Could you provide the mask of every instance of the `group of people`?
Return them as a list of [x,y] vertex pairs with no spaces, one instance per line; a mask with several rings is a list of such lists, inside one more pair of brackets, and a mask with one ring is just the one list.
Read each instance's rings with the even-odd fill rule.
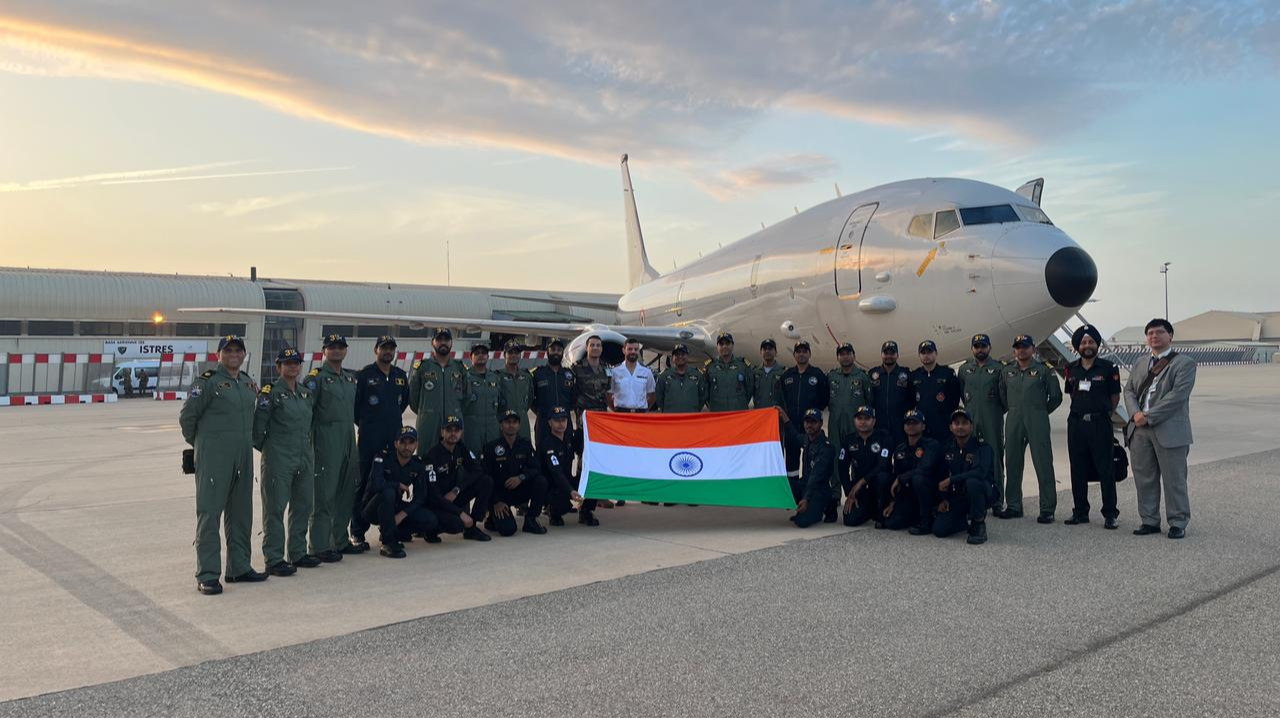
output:
[[[550,341],[546,364],[529,371],[520,367],[520,345],[508,342],[500,369],[489,369],[489,346],[473,344],[468,367],[452,356],[452,332],[441,328],[432,339],[432,353],[405,371],[395,366],[396,339],[378,337],[375,361],[357,372],[343,367],[349,344],[341,334],[324,337],[324,363],[303,376],[299,351],[285,347],[276,357],[278,380],[260,388],[241,370],[245,357],[244,339],[230,335],[219,340],[219,364],[196,379],[180,414],[183,438],[195,448],[198,592],[222,593],[222,582],[258,582],[371,550],[365,535],[377,525],[382,556],[404,558],[404,543],[418,537],[435,544],[443,533],[483,542],[498,534],[547,533],[539,518],[545,511],[554,527],[575,513],[580,524],[597,526],[597,500],[578,496],[574,464],[582,455],[582,416],[585,411],[693,413],[776,407],[799,526],[842,521],[944,536],[967,530],[970,544],[986,541],[985,513],[1008,519],[1022,517],[1022,473],[1028,446],[1040,485],[1039,522],[1054,522],[1056,495],[1048,417],[1065,399],[1056,373],[1035,356],[1033,338],[1021,334],[1013,341],[1013,362],[992,359],[989,336],[972,336],[972,357],[957,370],[938,364],[935,342],[920,342],[916,369],[900,366],[897,342],[883,343],[879,365],[863,371],[850,343],[836,348],[838,367],[825,374],[813,366],[808,342],[795,343],[791,368],[779,364],[774,340],[761,342],[762,363],[754,366],[736,353],[730,332],[717,337],[717,355],[699,368],[689,363],[689,347],[675,345],[669,367],[656,376],[640,359],[641,343],[627,340],[622,364],[604,363],[602,338],[588,337],[583,360],[567,367],[562,340]],[[1169,351],[1173,326],[1155,319],[1147,326],[1154,359],[1121,390],[1118,367],[1096,355],[1102,338],[1092,325],[1079,328],[1072,340],[1080,358],[1064,370],[1071,403],[1068,438],[1074,505],[1068,525],[1089,522],[1088,482],[1101,483],[1105,527],[1117,527],[1111,414],[1123,393],[1134,419],[1128,430],[1144,534],[1159,532],[1159,496],[1163,474],[1171,537],[1180,537],[1190,515],[1185,486],[1189,420],[1181,433],[1195,362]],[[265,572],[251,568],[253,452],[261,450],[260,484]],[[219,523],[225,523],[227,562],[222,574]],[[414,410],[415,426],[402,425],[404,410]]]

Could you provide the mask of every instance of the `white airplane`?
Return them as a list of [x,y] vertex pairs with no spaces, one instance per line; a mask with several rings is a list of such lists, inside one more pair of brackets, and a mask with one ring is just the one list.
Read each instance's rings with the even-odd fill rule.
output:
[[807,340],[813,348],[813,365],[836,367],[835,349],[841,342],[853,343],[863,365],[878,365],[881,342],[896,339],[909,366],[917,343],[930,338],[937,343],[939,363],[950,364],[970,357],[970,338],[977,333],[990,334],[995,355],[1006,354],[1014,336],[1027,333],[1041,343],[1090,299],[1098,280],[1094,260],[1039,209],[1042,179],[1026,184],[1016,192],[968,179],[915,179],[887,184],[825,202],[744,238],[663,276],[648,261],[625,154],[621,159],[630,290],[617,301],[618,324],[502,321],[487,319],[236,308],[186,308],[181,311],[324,318],[455,328],[567,339],[566,359],[575,362],[584,357],[586,338],[597,334],[605,343],[605,361],[619,362],[625,338],[635,338],[651,349],[667,350],[685,342],[693,352],[715,357],[717,335],[730,331],[736,340],[735,353],[759,361],[759,342],[772,337],[784,352],[794,341]]

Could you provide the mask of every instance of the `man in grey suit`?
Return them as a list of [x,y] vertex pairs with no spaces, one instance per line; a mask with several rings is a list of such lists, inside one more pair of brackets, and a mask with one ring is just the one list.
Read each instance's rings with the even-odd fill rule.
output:
[[1131,417],[1125,435],[1129,448],[1142,526],[1133,532],[1136,536],[1160,533],[1160,499],[1163,485],[1169,539],[1183,538],[1190,518],[1190,506],[1187,482],[1189,446],[1193,443],[1188,403],[1196,379],[1196,363],[1189,357],[1172,351],[1173,328],[1167,319],[1156,318],[1145,326],[1146,339],[1152,355],[1135,361],[1124,387],[1125,404]]

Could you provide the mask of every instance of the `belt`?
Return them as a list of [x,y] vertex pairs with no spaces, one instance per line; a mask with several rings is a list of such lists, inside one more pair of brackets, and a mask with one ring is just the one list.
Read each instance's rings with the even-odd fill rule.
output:
[[1073,413],[1070,415],[1076,417],[1083,421],[1088,422],[1100,421],[1105,419],[1109,420],[1110,415],[1108,412],[1104,417],[1104,413]]
[[649,409],[645,408],[621,408],[615,407],[613,412],[626,413],[647,413]]

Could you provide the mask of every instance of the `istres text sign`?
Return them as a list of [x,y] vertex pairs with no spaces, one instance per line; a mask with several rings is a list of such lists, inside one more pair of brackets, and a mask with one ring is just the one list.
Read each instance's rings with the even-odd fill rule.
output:
[[210,343],[206,340],[198,340],[155,338],[135,339],[105,340],[103,346],[103,353],[113,355],[118,359],[151,358],[156,358],[166,354],[207,353]]

